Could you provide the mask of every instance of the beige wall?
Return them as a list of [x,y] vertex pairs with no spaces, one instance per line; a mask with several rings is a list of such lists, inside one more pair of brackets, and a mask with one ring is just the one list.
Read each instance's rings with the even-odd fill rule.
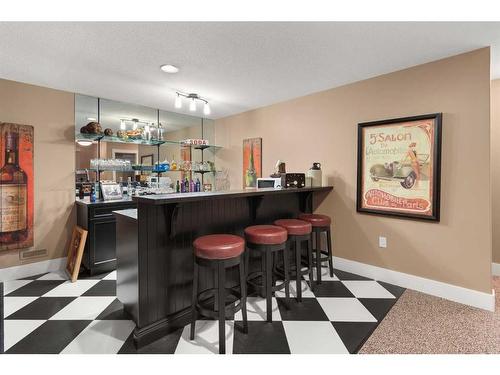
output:
[[[486,48],[464,54],[258,109],[216,121],[216,142],[226,148],[218,152],[218,167],[230,168],[232,188],[242,188],[242,139],[252,137],[263,137],[263,174],[269,176],[277,159],[286,160],[288,171],[306,171],[314,161],[322,162],[325,181],[334,185],[334,191],[323,201],[317,211],[333,216],[334,252],[337,256],[485,292],[491,294],[491,255],[492,249],[490,179],[490,50]],[[423,114],[443,111],[443,133],[441,223],[433,223],[359,214],[355,210],[357,129],[358,122]],[[378,235],[387,236],[388,249],[378,249]]]
[[[35,178],[34,191],[35,197],[34,208],[35,212],[34,221],[34,249],[48,249],[49,257],[37,261],[61,257],[65,255],[71,229],[75,223],[74,203],[75,199],[74,173],[75,165],[74,118],[74,94],[0,79],[0,121],[25,124],[34,126],[34,172]],[[19,257],[19,250],[0,252],[0,269],[21,264]]]
[[498,197],[500,193],[500,79],[491,81],[491,161],[492,183],[492,197],[493,195],[492,203],[493,213],[492,211],[493,225],[493,262],[500,263],[500,201]]

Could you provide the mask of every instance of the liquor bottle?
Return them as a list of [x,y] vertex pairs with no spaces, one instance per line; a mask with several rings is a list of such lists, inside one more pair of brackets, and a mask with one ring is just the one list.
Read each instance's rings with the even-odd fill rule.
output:
[[180,191],[180,185],[179,180],[177,180],[176,185],[176,192],[179,193]]
[[195,188],[195,186],[196,188],[195,183],[193,179],[191,179],[190,184],[190,190],[191,192],[195,192],[196,191]]
[[28,235],[28,223],[27,188],[28,178],[26,174],[19,166],[19,141],[18,134],[13,132],[7,132],[5,135],[5,158],[4,165],[0,170],[0,244],[4,245],[17,243],[26,239]]
[[248,169],[246,170],[245,179],[245,183],[246,181],[245,187],[255,187],[256,185],[257,178],[254,164],[253,149],[253,142],[251,145],[250,153],[250,157]]
[[90,202],[92,202],[92,203],[96,201],[95,186],[93,183],[91,186],[90,198]]
[[185,192],[189,192],[190,190],[190,186],[187,176],[185,179],[184,186]]
[[199,179],[200,178],[197,178],[195,190],[196,192],[200,192],[201,190],[201,183]]

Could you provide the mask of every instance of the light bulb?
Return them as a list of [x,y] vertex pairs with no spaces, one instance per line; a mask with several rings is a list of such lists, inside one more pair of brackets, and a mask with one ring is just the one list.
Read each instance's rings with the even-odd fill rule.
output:
[[126,128],[126,124],[124,120],[121,120],[120,123],[120,128],[121,130],[125,130]]
[[133,123],[133,130],[137,130],[138,123],[139,122],[135,121]]
[[195,99],[191,99],[193,100],[191,101],[189,106],[189,110],[193,112],[196,111],[196,104]]
[[210,115],[211,111],[210,107],[208,103],[205,103],[204,106],[203,111],[204,115]]
[[175,108],[179,108],[178,109],[182,108],[182,100],[179,94],[177,94],[177,97],[175,99]]

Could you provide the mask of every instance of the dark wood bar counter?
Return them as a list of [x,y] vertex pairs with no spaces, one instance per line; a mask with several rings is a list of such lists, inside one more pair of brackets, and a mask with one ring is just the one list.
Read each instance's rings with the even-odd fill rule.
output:
[[[259,189],[202,193],[190,193],[153,196],[134,197],[138,210],[115,211],[117,237],[117,296],[135,321],[134,340],[139,347],[153,341],[171,331],[189,323],[193,273],[193,261],[192,242],[199,236],[218,233],[228,233],[242,235],[246,226],[257,224],[268,224],[277,219],[296,217],[300,212],[313,212],[315,208],[333,188],[328,187],[293,189]],[[200,290],[213,288],[213,275],[203,271],[200,275]],[[237,285],[237,272],[230,271],[227,280],[228,287]]]

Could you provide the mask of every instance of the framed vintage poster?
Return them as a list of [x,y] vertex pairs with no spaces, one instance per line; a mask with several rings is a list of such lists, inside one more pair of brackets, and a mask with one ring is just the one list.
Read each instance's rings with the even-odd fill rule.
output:
[[257,178],[262,177],[262,138],[253,138],[249,139],[243,139],[243,188],[255,188],[256,186]]
[[32,247],[34,243],[34,232],[33,228],[34,212],[34,169],[33,165],[34,141],[34,126],[0,122],[0,251],[14,250]]
[[66,271],[70,277],[72,282],[76,281],[78,277],[81,262],[84,250],[86,240],[88,232],[78,226],[74,226],[70,244],[68,251],[67,260]]
[[409,218],[436,221],[440,220],[440,178],[442,113],[431,114],[402,118],[362,123],[358,124],[358,155],[357,178],[357,212],[386,215]]

